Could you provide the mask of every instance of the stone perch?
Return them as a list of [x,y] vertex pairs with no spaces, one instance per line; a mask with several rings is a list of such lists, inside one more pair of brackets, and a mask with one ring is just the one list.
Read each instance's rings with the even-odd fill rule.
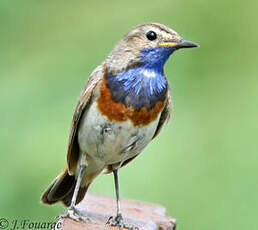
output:
[[[113,227],[106,225],[108,218],[116,214],[116,200],[112,197],[97,195],[87,194],[82,202],[75,207],[80,211],[80,213],[90,218],[92,220],[89,222],[77,222],[70,219],[69,218],[59,219],[60,225],[55,226],[62,226],[57,230],[118,230],[118,227]],[[176,230],[176,219],[166,216],[166,209],[163,207],[158,205],[147,203],[135,201],[121,200],[121,205],[124,219],[126,223],[131,224],[135,226],[140,230]]]

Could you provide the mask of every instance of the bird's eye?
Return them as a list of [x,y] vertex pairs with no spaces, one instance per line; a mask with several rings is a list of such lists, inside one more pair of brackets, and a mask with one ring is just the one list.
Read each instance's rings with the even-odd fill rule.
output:
[[148,31],[146,35],[147,38],[151,41],[155,40],[157,38],[157,34],[153,31]]

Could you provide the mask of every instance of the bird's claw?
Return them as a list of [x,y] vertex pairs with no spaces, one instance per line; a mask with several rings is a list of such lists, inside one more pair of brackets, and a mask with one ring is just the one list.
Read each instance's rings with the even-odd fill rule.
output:
[[69,207],[67,210],[67,212],[63,214],[57,216],[56,218],[67,218],[67,217],[75,221],[90,221],[90,219],[88,217],[80,215],[74,207]]
[[112,226],[116,226],[120,228],[118,229],[123,229],[123,228],[131,230],[139,230],[139,228],[135,226],[124,223],[124,220],[121,214],[118,214],[116,217],[112,216],[109,218],[106,224]]

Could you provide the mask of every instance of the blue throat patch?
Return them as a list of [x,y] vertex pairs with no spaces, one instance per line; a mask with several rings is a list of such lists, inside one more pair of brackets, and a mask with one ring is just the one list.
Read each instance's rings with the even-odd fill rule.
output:
[[112,95],[112,99],[117,102],[121,102],[127,107],[131,106],[138,111],[143,107],[144,107],[149,111],[155,106],[158,101],[163,101],[166,97],[167,90],[168,84],[164,75],[163,67],[169,57],[175,50],[174,48],[164,47],[149,47],[142,50],[139,55],[141,58],[139,66],[127,69],[123,72],[113,75],[108,72],[106,76],[107,80],[107,86],[110,90]]

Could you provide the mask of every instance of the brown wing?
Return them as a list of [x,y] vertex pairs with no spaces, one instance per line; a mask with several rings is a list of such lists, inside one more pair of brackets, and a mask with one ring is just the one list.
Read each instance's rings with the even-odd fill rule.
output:
[[161,114],[159,122],[156,130],[152,139],[153,139],[158,135],[161,130],[162,126],[163,128],[164,123],[169,121],[171,112],[172,110],[172,103],[170,91],[170,88],[168,88],[168,97],[167,102]]
[[78,125],[80,121],[80,119],[83,113],[87,108],[89,104],[92,94],[93,91],[97,84],[101,79],[103,75],[104,71],[104,69],[103,64],[102,64],[95,69],[90,76],[83,91],[82,92],[74,113],[69,137],[68,146],[67,158],[68,168],[69,174],[71,175],[75,174],[76,169],[79,158],[79,146],[76,136],[77,138]]

